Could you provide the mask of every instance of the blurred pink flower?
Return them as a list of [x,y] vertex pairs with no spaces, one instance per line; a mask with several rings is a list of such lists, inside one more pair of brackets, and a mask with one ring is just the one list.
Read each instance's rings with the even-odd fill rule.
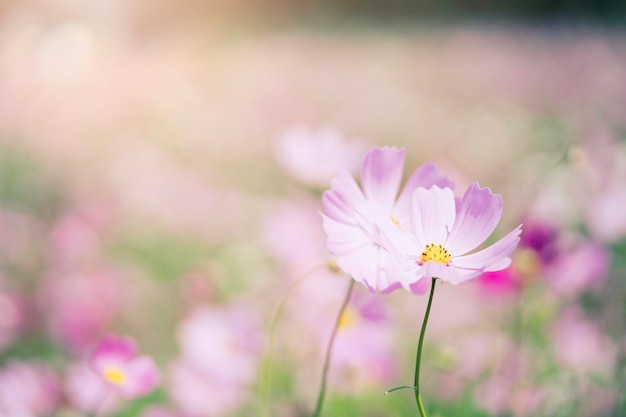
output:
[[112,392],[108,384],[83,361],[68,365],[66,373],[64,388],[65,395],[71,407],[82,413],[88,414],[97,413],[100,415],[107,415],[113,413],[118,409],[121,402],[121,396],[116,392]]
[[545,400],[545,394],[541,388],[532,386],[522,387],[517,387],[510,379],[497,375],[491,377],[479,386],[474,393],[475,400],[481,408],[485,409],[494,415],[510,415],[516,417],[520,417],[535,416],[544,404]]
[[260,332],[249,310],[239,307],[221,308],[205,306],[197,307],[179,326],[178,339],[182,353],[170,370],[169,392],[183,412],[191,416],[219,416],[231,413],[242,405],[248,398],[250,386],[256,379],[260,355]]
[[606,242],[614,242],[626,237],[626,212],[623,207],[626,207],[626,181],[610,185],[596,195],[590,202],[590,206],[587,215],[587,222],[593,235],[599,239]]
[[[492,368],[487,370],[486,379],[479,378],[478,384],[474,385],[474,400],[478,406],[487,410],[494,415],[508,415],[520,417],[543,415],[542,410],[546,403],[546,392],[545,387],[536,383],[533,378],[536,371],[532,366],[536,364],[532,352],[519,345],[518,341],[508,340],[501,356],[496,353],[497,359]],[[489,357],[489,361],[493,362],[493,357]]]
[[181,413],[162,407],[152,407],[142,412],[141,417],[184,417]]
[[13,361],[0,370],[0,417],[42,417],[53,415],[60,399],[60,393],[58,377],[54,373],[47,365],[40,363],[32,363]]
[[224,309],[199,306],[182,323],[178,330],[178,339],[183,357],[194,364],[197,368],[210,373],[222,381],[232,381],[238,383],[248,383],[253,381],[256,375],[260,345],[260,334],[249,312],[245,309],[237,308]]
[[11,292],[0,289],[0,352],[9,345],[20,333],[25,325],[25,308],[23,300],[17,295]]
[[499,222],[503,207],[501,195],[493,195],[489,188],[480,188],[479,184],[474,182],[467,190],[461,200],[456,200],[450,188],[441,189],[435,185],[429,189],[419,188],[413,193],[411,217],[412,234],[403,233],[379,206],[371,202],[362,203],[356,210],[359,223],[370,238],[375,242],[393,253],[404,272],[398,274],[400,282],[405,289],[410,290],[418,283],[434,277],[456,284],[473,280],[485,272],[497,271],[508,267],[511,262],[509,256],[518,245],[521,225],[494,244],[482,250],[468,254],[489,237]]
[[219,376],[213,375],[198,368],[191,362],[183,360],[174,363],[169,372],[170,382],[168,391],[170,395],[183,411],[185,416],[194,417],[214,417],[231,415],[249,399],[249,387],[222,381]]
[[487,294],[491,294],[498,297],[512,295],[518,293],[521,287],[515,272],[513,266],[508,266],[510,267],[497,271],[488,272],[481,275],[477,281]]
[[350,172],[356,171],[361,160],[361,156],[366,149],[364,141],[358,140],[346,140],[338,130],[328,127],[314,130],[301,125],[295,125],[286,130],[279,139],[274,148],[275,159],[283,169],[295,179],[305,184],[318,187],[327,187],[331,179],[339,173],[343,167]]
[[547,221],[531,217],[524,218],[524,232],[520,237],[520,248],[530,249],[536,256],[540,266],[547,265],[558,256],[560,249],[558,245],[558,241],[560,234],[558,226]]
[[613,372],[616,359],[616,348],[611,342],[607,335],[603,333],[597,323],[586,317],[584,312],[579,307],[573,307],[562,312],[553,325],[550,332],[553,350],[558,361],[563,365],[584,373],[608,376]]
[[[271,207],[263,223],[262,234],[264,245],[286,270],[287,274],[298,275],[314,266],[323,262],[328,258],[328,251],[325,244],[326,237],[319,221],[319,201],[311,199],[295,199],[281,201]],[[297,246],[292,243],[298,241]]]
[[49,276],[40,289],[40,303],[52,336],[65,347],[78,352],[86,350],[99,340],[109,328],[122,303],[122,290],[117,272],[107,268],[97,267],[90,270],[66,274],[54,272]]
[[[444,188],[454,185],[431,164],[426,164],[415,170],[399,194],[403,171],[405,151],[397,148],[384,147],[371,149],[366,156],[362,165],[361,174],[363,192],[345,169],[331,182],[331,189],[323,193],[323,224],[328,237],[328,247],[331,253],[336,256],[339,267],[371,291],[390,292],[402,286],[396,273],[398,268],[391,255],[370,235],[363,232],[357,220],[355,209],[365,202],[369,202],[374,210],[383,214],[398,232],[406,231],[410,224],[409,207],[412,193],[419,187],[429,188],[434,185]],[[411,288],[414,292],[423,292],[426,286],[416,285]]]
[[544,278],[550,290],[560,296],[567,295],[572,296],[599,286],[608,272],[611,260],[610,252],[601,244],[586,240],[574,234],[568,233],[545,221],[540,221],[535,218],[527,218],[524,222],[524,233],[520,238],[519,249],[515,254],[511,266],[504,270],[483,274],[480,279],[481,287],[490,292],[494,292],[500,295],[507,293],[511,294],[522,289],[525,285],[540,277]]
[[63,214],[53,227],[50,233],[50,240],[51,248],[50,261],[59,267],[67,269],[71,268],[75,269],[99,259],[101,248],[101,241],[104,230],[108,230],[112,228],[110,208],[98,201],[90,201],[81,203],[70,211]]
[[610,253],[604,246],[591,242],[577,242],[575,246],[567,250],[562,250],[559,254],[550,264],[545,267],[546,279],[551,290],[560,295],[575,295],[598,286],[606,276],[609,270],[611,259]]
[[133,398],[147,394],[155,388],[160,382],[160,376],[159,371],[153,359],[145,355],[138,356],[136,344],[133,339],[126,337],[120,337],[109,335],[100,341],[91,356],[89,362],[91,367],[109,386],[126,398]]
[[[355,291],[351,300],[342,316],[332,355],[332,362],[331,377],[336,383],[337,387],[344,390],[352,388],[358,390],[373,384],[381,385],[390,384],[396,375],[395,346],[393,333],[386,315],[386,309],[381,299],[375,297],[369,293],[361,293]],[[323,342],[327,343],[327,332],[324,332]]]

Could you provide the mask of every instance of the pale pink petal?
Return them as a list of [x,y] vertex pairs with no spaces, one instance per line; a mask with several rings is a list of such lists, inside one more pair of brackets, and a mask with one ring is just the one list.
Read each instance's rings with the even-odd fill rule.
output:
[[438,278],[444,281],[453,282],[457,282],[460,278],[460,274],[456,269],[438,262],[429,261],[422,264],[421,272],[424,277],[429,280],[432,278]]
[[429,244],[441,244],[445,242],[451,227],[455,220],[455,202],[452,190],[448,188],[442,189],[436,186],[429,189],[419,188],[413,193],[411,216],[411,222],[415,236],[420,244],[420,252]]
[[379,267],[380,273],[376,275],[376,280],[372,283],[373,287],[382,293],[387,294],[397,289],[402,287],[400,282],[403,278],[401,277],[407,273],[403,270],[406,264],[403,262],[398,262],[398,258],[392,254],[381,248],[379,252]]
[[356,208],[355,212],[355,216],[361,229],[372,241],[399,257],[406,258],[415,258],[424,248],[408,234],[399,229],[380,207],[371,201],[367,201]]
[[454,255],[461,255],[466,253],[477,247],[482,243],[492,234],[502,215],[503,204],[501,195],[493,194],[489,188],[481,188],[476,181],[466,191],[458,207],[456,219],[445,245],[450,252]]
[[424,276],[423,266],[418,266],[416,263],[416,266],[413,270],[409,270],[397,275],[398,280],[403,288],[410,292],[417,291],[427,288],[427,284],[431,281]]
[[331,189],[323,193],[322,202],[325,213],[330,217],[338,221],[356,225],[353,213],[355,207],[359,204],[363,202],[365,198],[355,181],[346,170],[342,170],[338,176],[331,181]]
[[358,225],[353,225],[334,220],[327,216],[322,215],[323,221],[323,227],[327,235],[327,246],[331,254],[338,256],[342,256],[348,253],[359,249],[364,246],[373,244],[370,240]]
[[371,291],[379,291],[383,293],[389,293],[396,289],[401,287],[400,283],[402,271],[398,269],[404,266],[394,256],[380,246],[370,242],[370,244],[348,253],[343,256],[337,258],[337,264],[341,270],[351,275],[354,280],[362,284]]
[[392,213],[401,226],[408,225],[410,221],[409,217],[412,195],[417,188],[423,188],[428,189],[434,186],[441,188],[454,188],[454,183],[447,178],[443,173],[436,168],[434,164],[428,163],[416,169],[407,181],[400,194]]
[[396,289],[401,287],[399,280],[399,275],[401,272],[397,269],[403,264],[399,264],[397,261],[389,252],[382,248],[378,247],[376,252],[377,258],[377,268],[376,272],[366,279],[366,285],[374,289],[383,293],[389,293]]
[[459,284],[468,282],[478,278],[483,275],[485,271],[481,269],[477,270],[472,270],[450,267],[456,271],[456,276],[450,276],[445,280],[453,284]]
[[402,286],[399,279],[398,281],[397,275],[394,274],[392,278],[391,276],[388,283],[386,283],[382,282],[378,284],[380,288],[380,290],[379,290],[381,294],[388,294],[402,287]]
[[337,258],[337,264],[340,269],[352,276],[354,280],[365,285],[371,291],[376,290],[376,282],[386,280],[383,276],[386,272],[379,267],[379,259],[381,252],[385,250],[372,243],[355,250],[350,252],[341,257]]
[[453,284],[460,284],[476,278],[481,275],[484,271],[465,270],[435,262],[431,261],[424,263],[420,271],[424,278],[422,279],[424,287],[428,288],[425,283],[431,282],[431,278],[437,278]]
[[[349,274],[358,282],[362,283],[372,291],[376,290],[387,293],[401,286],[397,274],[410,268],[415,262],[398,251],[404,251],[410,254],[415,254],[419,250],[408,234],[401,232],[375,202],[367,201],[354,211],[361,227],[360,231],[362,240],[359,246],[349,243],[356,241],[357,235],[334,248],[342,250],[337,259],[337,264],[345,272]],[[347,233],[355,233],[348,226],[325,218],[326,227],[330,229],[329,240],[332,233],[340,231]],[[388,245],[393,247],[394,253],[387,250]]]
[[400,185],[402,178],[405,154],[405,150],[396,148],[385,147],[381,148],[374,148],[368,152],[363,163],[361,173],[361,183],[365,196],[369,199],[375,202],[387,213],[391,213]]
[[127,379],[124,384],[119,385],[120,392],[127,398],[134,398],[148,393],[154,389],[160,382],[160,375],[159,370],[152,358],[147,356],[140,356],[135,358],[131,361],[125,364],[123,371]]
[[472,270],[480,270],[484,272],[489,272],[504,269],[510,265],[510,260],[509,256],[516,247],[520,239],[519,236],[521,232],[521,225],[520,225],[494,244],[482,250],[468,255],[453,257],[451,265],[456,268]]
[[429,289],[430,281],[424,277],[422,277],[422,278],[415,282],[409,285],[409,291],[413,293],[414,294],[421,295],[423,294]]

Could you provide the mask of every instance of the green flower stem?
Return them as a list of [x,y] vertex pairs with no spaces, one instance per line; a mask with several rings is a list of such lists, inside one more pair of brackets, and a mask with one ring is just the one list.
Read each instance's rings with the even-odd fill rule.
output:
[[433,276],[432,280],[429,298],[420,334],[417,351],[416,357],[416,361],[414,383],[415,396],[416,400],[417,406],[419,410],[421,417],[427,417],[422,401],[420,393],[419,382],[420,367],[421,361],[423,342],[426,328],[429,316],[433,298],[436,280]]
[[343,314],[349,302],[351,296],[355,281],[350,278],[350,283],[340,310],[335,323],[326,351],[323,368],[321,385],[316,407],[313,417],[320,417],[326,390],[326,383],[331,354],[335,338],[339,329]]

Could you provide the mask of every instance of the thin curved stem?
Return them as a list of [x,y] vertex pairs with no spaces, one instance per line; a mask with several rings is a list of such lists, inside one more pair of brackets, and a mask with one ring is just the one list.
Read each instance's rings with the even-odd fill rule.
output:
[[282,316],[289,296],[291,292],[299,283],[312,274],[326,265],[324,264],[319,264],[299,276],[290,283],[272,316],[269,326],[268,333],[268,340],[265,357],[261,368],[261,372],[258,389],[258,402],[259,416],[267,416],[272,415],[268,409],[269,399],[271,393],[272,385],[273,351],[274,340],[278,324]]
[[419,382],[420,367],[421,361],[423,342],[426,328],[430,313],[434,292],[436,282],[436,278],[432,278],[430,293],[428,302],[424,318],[421,329],[418,345],[416,356],[416,361],[414,382],[416,403],[420,413],[421,417],[427,417],[422,401],[420,393]]
[[355,281],[350,278],[350,283],[340,310],[335,323],[326,351],[322,374],[322,378],[319,395],[313,417],[319,417],[322,409],[326,390],[327,375],[333,346],[344,312],[349,302],[351,296]]

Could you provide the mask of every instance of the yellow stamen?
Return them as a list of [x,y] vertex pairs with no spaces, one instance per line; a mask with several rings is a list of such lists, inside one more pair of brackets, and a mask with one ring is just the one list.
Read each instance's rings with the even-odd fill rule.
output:
[[123,385],[126,380],[126,376],[122,370],[118,367],[114,366],[109,366],[104,370],[103,375],[105,380],[115,385]]
[[354,326],[358,320],[358,314],[353,308],[347,307],[344,311],[339,320],[339,328],[348,328]]
[[396,219],[393,215],[389,215],[389,217],[395,225],[399,228],[401,227],[400,224],[400,223],[397,218]]
[[327,263],[327,267],[331,272],[336,273],[340,272],[341,270],[338,265],[336,259],[337,258],[332,257],[328,259]]
[[451,256],[447,249],[440,244],[436,245],[433,243],[427,245],[424,251],[422,252],[420,262],[424,263],[428,261],[432,261],[446,265],[449,265],[451,260]]

